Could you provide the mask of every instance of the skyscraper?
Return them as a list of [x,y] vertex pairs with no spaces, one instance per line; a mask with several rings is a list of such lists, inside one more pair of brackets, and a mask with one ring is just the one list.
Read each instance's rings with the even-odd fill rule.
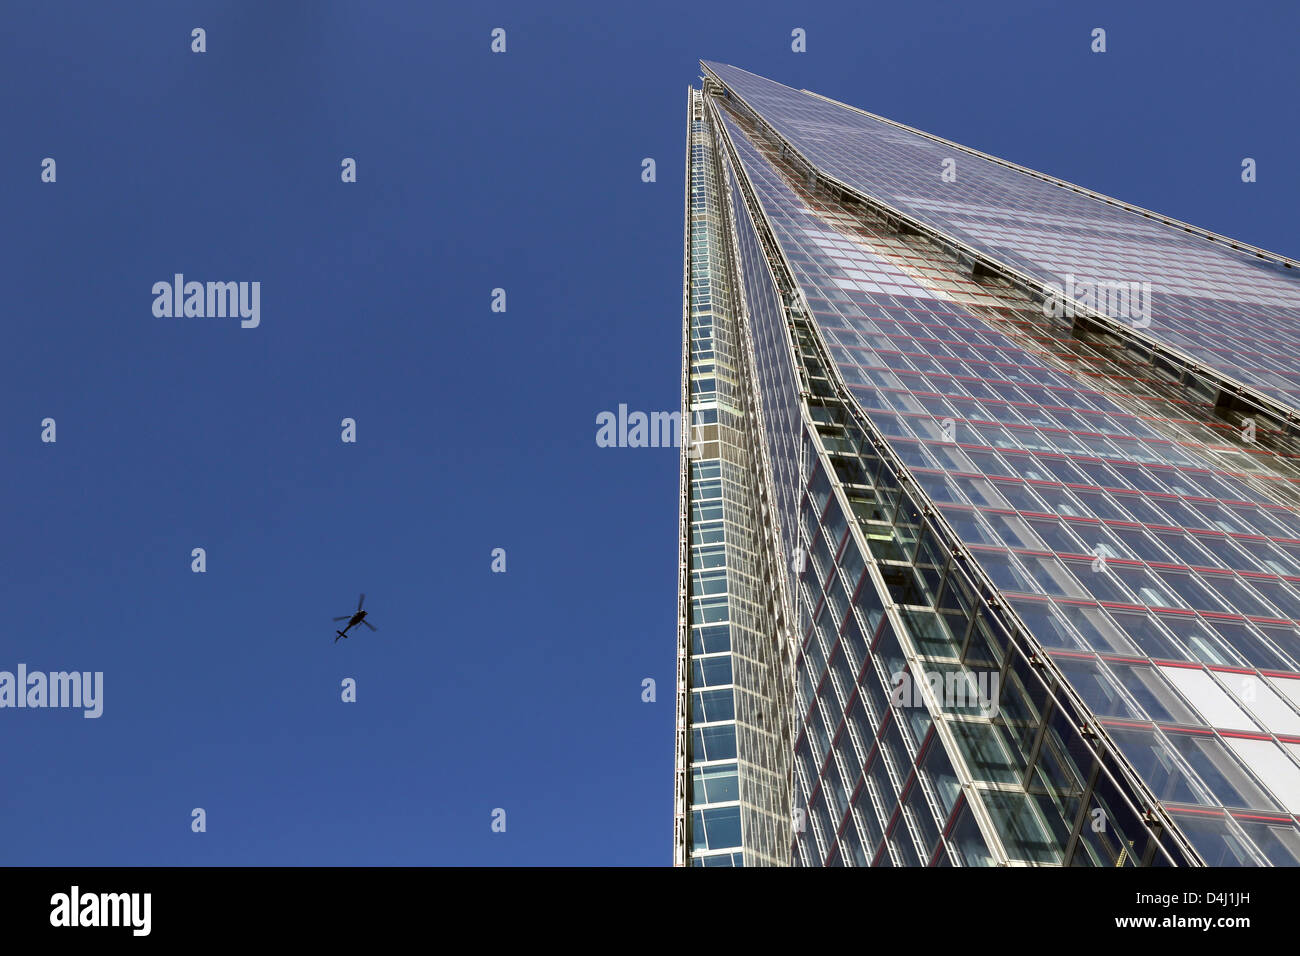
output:
[[1074,866],[1300,865],[1300,840],[1300,278],[1294,262],[735,67],[704,61],[702,89],[688,92],[682,403],[687,435],[682,454],[674,861],[679,865]]

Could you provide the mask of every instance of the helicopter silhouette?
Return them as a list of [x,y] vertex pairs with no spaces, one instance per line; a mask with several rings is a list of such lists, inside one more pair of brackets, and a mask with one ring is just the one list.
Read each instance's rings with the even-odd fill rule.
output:
[[365,594],[361,593],[357,608],[354,614],[339,616],[332,619],[337,622],[345,620],[349,621],[343,630],[336,630],[335,644],[339,639],[348,637],[347,631],[359,624],[363,624],[374,632],[378,629],[366,620],[367,612],[361,609],[365,599]]

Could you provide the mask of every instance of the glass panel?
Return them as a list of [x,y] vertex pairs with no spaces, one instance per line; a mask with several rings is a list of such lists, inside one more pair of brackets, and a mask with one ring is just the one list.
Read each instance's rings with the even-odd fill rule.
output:
[[1237,730],[1258,731],[1258,727],[1231,699],[1227,693],[1215,683],[1208,673],[1202,670],[1176,667],[1161,667],[1160,672],[1187,698],[1202,717],[1207,726]]
[[1132,719],[1141,716],[1123,697],[1117,683],[1099,661],[1059,656],[1054,656],[1053,660],[1092,711],[1099,716]]
[[1266,810],[1279,810],[1275,801],[1268,796],[1234,758],[1222,741],[1210,735],[1188,734],[1169,732],[1166,737],[1223,806],[1247,809]]
[[[1300,813],[1300,768],[1290,761],[1281,747],[1270,741],[1239,738],[1225,738],[1225,743],[1245,762],[1252,772],[1282,803],[1288,813]],[[1289,745],[1294,755],[1300,758],[1300,747]]]
[[1175,818],[1178,828],[1191,842],[1208,866],[1232,867],[1258,865],[1255,856],[1247,842],[1227,816],[1194,816],[1178,814]]
[[1108,726],[1108,730],[1125,755],[1161,802],[1214,805],[1214,801],[1200,790],[1175,758],[1170,747],[1156,731]]
[[1193,712],[1162,676],[1160,669],[1148,665],[1114,661],[1108,661],[1107,665],[1128,692],[1134,697],[1150,719],[1162,722],[1196,725],[1201,724],[1201,718]]

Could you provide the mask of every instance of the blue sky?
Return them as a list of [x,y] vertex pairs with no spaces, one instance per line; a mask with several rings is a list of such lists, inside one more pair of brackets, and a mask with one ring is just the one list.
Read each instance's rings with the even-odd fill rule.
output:
[[[997,4],[997,13],[970,3],[546,5],[325,2],[103,4],[10,2],[0,43],[6,338],[0,382],[3,477],[0,669],[103,671],[103,717],[62,710],[0,710],[0,865],[666,864],[671,847],[677,464],[674,450],[596,447],[596,414],[607,409],[673,410],[679,379],[685,91],[704,56],[815,91],[1028,166],[1296,258],[1298,132],[1291,118],[1298,11],[1285,3]],[[196,281],[260,281],[262,321],[153,317],[151,287],[179,272]],[[333,644],[331,617],[351,611],[361,590],[380,632]],[[1107,29],[1108,53],[1090,53],[1090,30]],[[357,159],[358,182],[340,183],[342,157]],[[507,30],[507,53],[489,53],[492,28]],[[1239,181],[1245,156],[1258,160],[1258,183]],[[189,52],[192,28],[207,30],[207,53]],[[190,572],[193,547],[207,549],[207,573]],[[790,52],[793,28],[807,30],[808,53]],[[42,158],[57,160],[57,183],[40,182]],[[39,441],[43,418],[57,420],[57,443]],[[658,702],[641,702],[642,678],[658,681]],[[357,703],[340,702],[341,680],[357,680]],[[357,443],[340,441],[342,418],[357,420]],[[657,160],[657,183],[641,182],[642,158]],[[491,550],[506,549],[507,573],[491,573]],[[194,807],[206,809],[207,833],[190,832]],[[489,309],[496,287],[507,289],[507,312]],[[506,809],[506,833],[490,831],[496,807]]]

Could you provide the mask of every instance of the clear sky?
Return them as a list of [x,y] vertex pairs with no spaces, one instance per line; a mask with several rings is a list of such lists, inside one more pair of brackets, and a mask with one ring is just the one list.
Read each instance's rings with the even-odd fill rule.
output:
[[[374,2],[8,2],[0,42],[0,191],[6,312],[0,381],[1,670],[104,672],[103,716],[86,720],[78,710],[0,710],[0,864],[667,864],[671,857],[677,478],[676,450],[597,447],[595,415],[604,410],[675,410],[679,386],[685,93],[702,57],[728,62],[1292,257],[1300,257],[1293,92],[1300,9],[1289,3],[839,3],[465,4]],[[191,281],[260,281],[260,326],[243,329],[236,318],[154,317],[152,286],[180,271]],[[334,643],[332,617],[350,612],[362,590],[379,631]],[[1108,53],[1089,52],[1093,27],[1106,28]],[[1240,182],[1242,158],[1257,159],[1258,183]],[[357,183],[340,182],[342,158],[356,158]],[[190,52],[192,28],[206,29],[207,53]],[[506,53],[489,52],[493,27],[506,29]],[[790,51],[792,29],[807,30],[807,53]],[[340,441],[343,418],[357,420],[356,444]],[[506,574],[491,573],[492,549],[506,549]],[[194,547],[206,548],[207,572],[190,571]],[[43,158],[56,159],[57,182],[41,183]],[[644,157],[657,160],[657,182],[641,182]],[[191,832],[191,810],[202,807],[208,832]],[[341,702],[343,679],[357,681],[357,702]],[[506,289],[506,312],[491,311],[492,289]],[[657,702],[640,700],[645,677],[657,681]],[[55,419],[57,442],[41,443],[44,418]],[[506,810],[506,832],[491,832],[493,809]]]

